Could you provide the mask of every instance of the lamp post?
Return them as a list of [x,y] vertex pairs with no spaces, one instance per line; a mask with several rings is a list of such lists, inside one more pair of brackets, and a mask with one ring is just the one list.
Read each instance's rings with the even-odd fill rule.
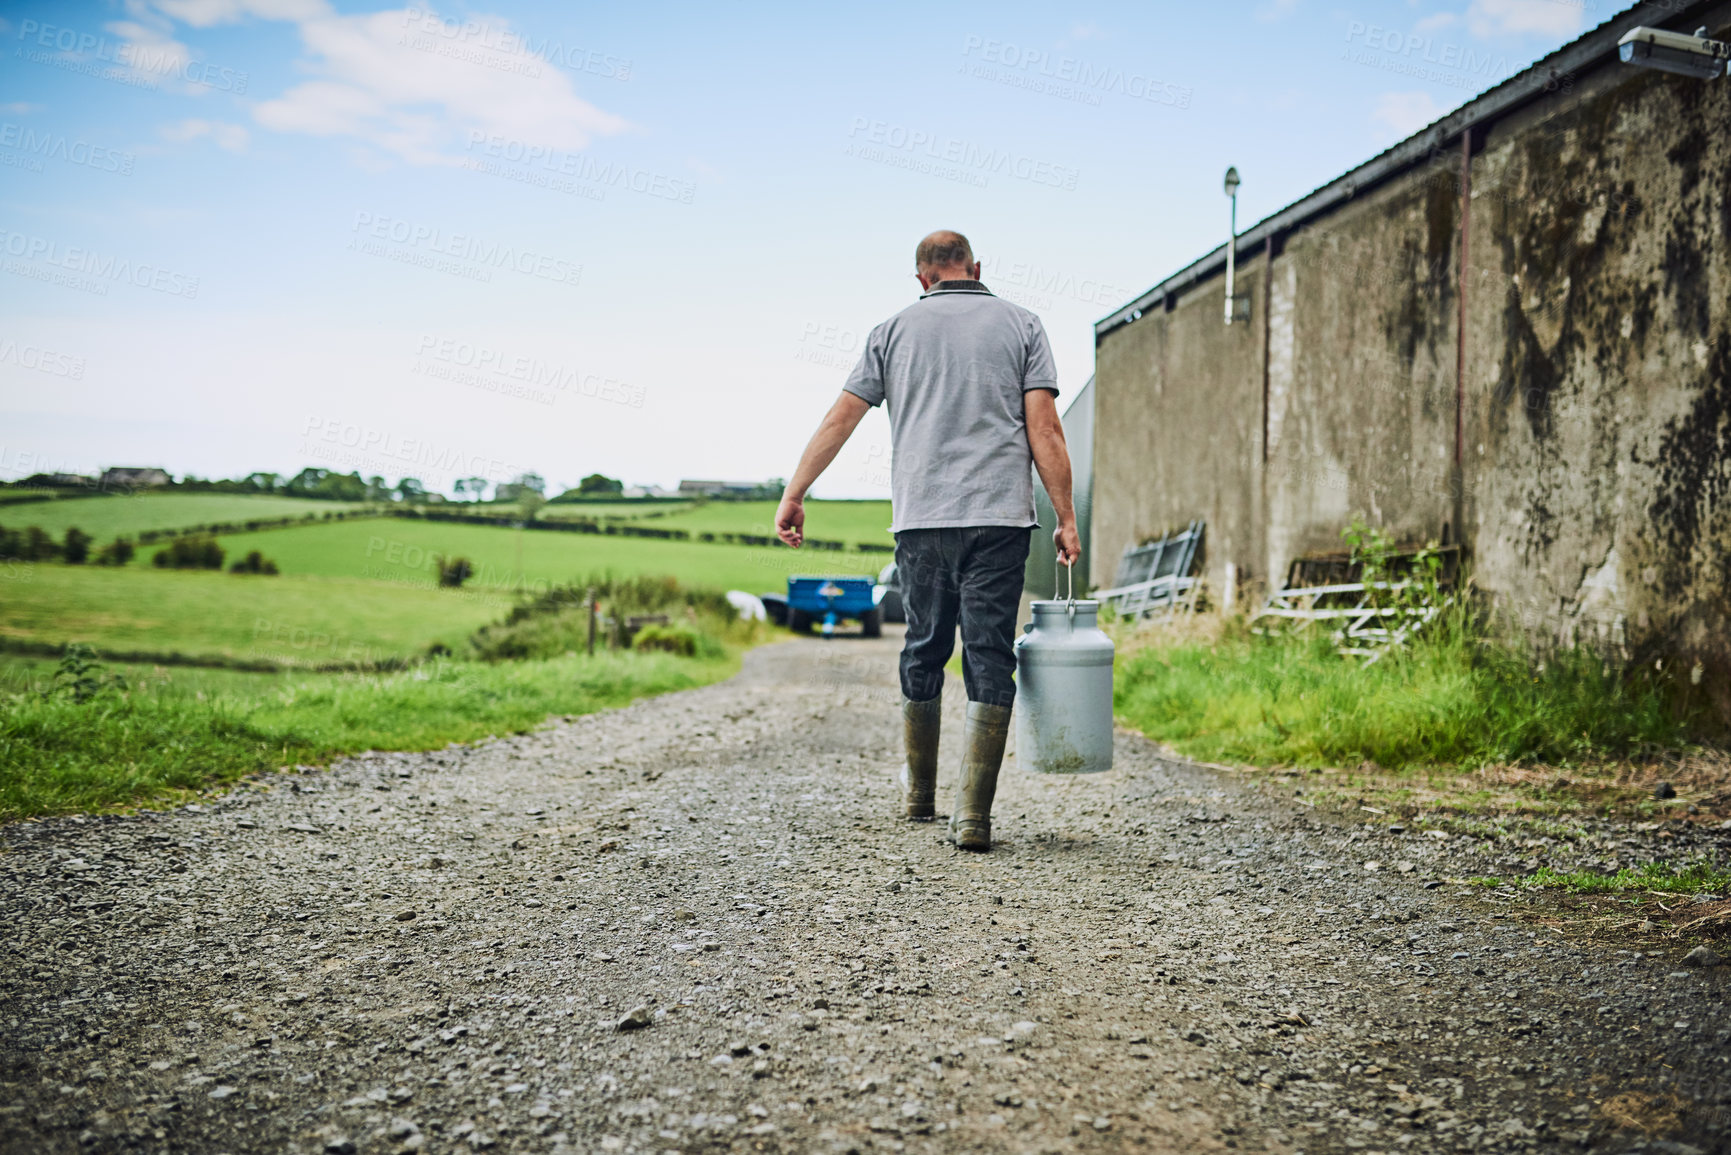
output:
[[1230,326],[1233,322],[1235,302],[1236,216],[1236,194],[1241,181],[1235,166],[1227,169],[1224,180],[1224,190],[1230,201],[1230,223],[1226,259],[1224,317],[1225,323]]

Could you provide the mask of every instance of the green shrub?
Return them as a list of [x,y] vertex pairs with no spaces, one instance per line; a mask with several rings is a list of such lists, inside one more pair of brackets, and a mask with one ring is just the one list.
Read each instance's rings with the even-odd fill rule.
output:
[[225,552],[212,537],[189,536],[176,539],[155,554],[153,563],[157,568],[221,570]]
[[722,657],[726,650],[719,641],[688,626],[673,624],[666,625],[650,624],[637,631],[632,642],[632,649],[642,652],[665,652],[688,657]]
[[230,573],[247,574],[278,575],[279,571],[275,562],[263,557],[259,550],[251,550],[244,558],[230,565]]
[[92,537],[75,527],[69,527],[64,535],[62,547],[62,555],[67,564],[82,564],[88,559]]
[[129,538],[119,537],[103,547],[96,553],[96,564],[103,566],[124,566],[131,561],[135,553],[135,546]]
[[755,625],[741,622],[722,590],[683,587],[671,577],[639,576],[620,578],[605,574],[566,586],[554,587],[515,606],[502,621],[482,628],[471,637],[472,650],[487,661],[550,657],[587,650],[590,624],[588,599],[592,594],[601,607],[596,616],[597,646],[624,648],[627,619],[661,613],[685,619],[681,625],[666,627],[646,626],[636,637],[655,629],[684,630],[705,640],[693,652],[698,656],[718,656],[725,651],[725,643],[749,644],[757,638]]
[[22,531],[0,529],[0,560],[47,561],[60,556],[60,547],[49,534],[39,527],[31,526]]
[[475,573],[471,561],[464,557],[447,558],[443,557],[434,557],[438,570],[438,584],[444,588],[459,588]]

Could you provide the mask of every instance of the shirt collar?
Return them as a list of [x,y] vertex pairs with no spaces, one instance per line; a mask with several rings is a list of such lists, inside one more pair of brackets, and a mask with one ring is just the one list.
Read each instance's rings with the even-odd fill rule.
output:
[[977,293],[992,295],[983,283],[976,280],[947,280],[938,282],[921,295],[921,299],[938,293],[961,292]]

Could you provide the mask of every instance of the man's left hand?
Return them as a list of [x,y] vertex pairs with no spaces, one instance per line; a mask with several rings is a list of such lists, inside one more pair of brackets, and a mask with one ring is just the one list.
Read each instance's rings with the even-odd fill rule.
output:
[[800,548],[803,543],[803,530],[805,515],[802,500],[785,496],[780,503],[775,518],[776,534],[783,543],[793,548]]

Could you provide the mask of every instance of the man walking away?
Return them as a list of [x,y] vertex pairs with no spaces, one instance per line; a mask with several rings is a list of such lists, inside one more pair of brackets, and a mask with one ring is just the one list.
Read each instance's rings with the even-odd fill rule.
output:
[[983,283],[967,238],[945,229],[925,237],[915,251],[916,274],[923,292],[918,301],[873,329],[841,395],[811,438],[775,515],[777,534],[790,547],[803,544],[804,496],[872,406],[887,402],[892,431],[892,496],[896,559],[908,624],[900,665],[906,758],[903,780],[905,817],[922,821],[933,819],[939,747],[941,691],[958,624],[962,635],[964,680],[969,700],[960,791],[949,822],[956,846],[981,851],[990,849],[990,814],[1015,695],[1013,645],[1030,532],[1036,525],[1030,464],[1037,467],[1058,516],[1054,539],[1060,563],[1073,563],[1080,551],[1071,493],[1071,467],[1056,407],[1056,372],[1044,328],[1034,313],[994,296]]

